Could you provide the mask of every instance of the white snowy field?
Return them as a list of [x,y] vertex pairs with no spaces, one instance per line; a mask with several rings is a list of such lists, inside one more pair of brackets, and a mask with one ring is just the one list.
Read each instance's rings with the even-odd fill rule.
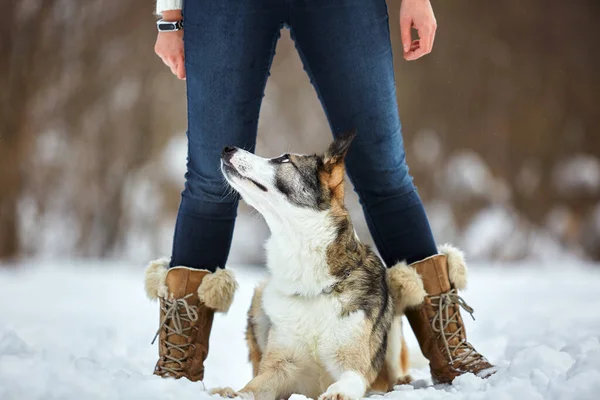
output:
[[[69,261],[60,265],[28,263],[14,268],[0,268],[0,400],[58,399],[196,399],[209,398],[202,383],[162,379],[152,375],[157,349],[149,344],[158,325],[158,306],[147,300],[143,288],[143,268],[124,264]],[[532,264],[471,265],[470,289],[463,295],[475,311],[476,322],[465,315],[470,341],[501,370],[487,381],[470,375],[458,378],[452,386],[432,387],[425,362],[419,354],[414,337],[407,331],[415,363],[412,374],[417,380],[411,385],[400,386],[385,396],[392,399],[526,399],[598,399],[600,394],[600,269],[578,265],[539,267]],[[263,272],[256,267],[234,267],[242,286],[228,316],[216,318],[212,336],[205,383],[207,387],[228,386],[240,389],[251,376],[244,337],[245,315],[253,287]]]

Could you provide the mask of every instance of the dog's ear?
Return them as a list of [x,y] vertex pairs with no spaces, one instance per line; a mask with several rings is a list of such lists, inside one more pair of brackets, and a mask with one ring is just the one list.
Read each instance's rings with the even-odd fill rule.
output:
[[356,135],[356,131],[354,130],[338,135],[326,151],[323,158],[324,164],[332,166],[342,162],[352,142]]
[[326,151],[323,157],[323,168],[320,175],[322,182],[327,186],[331,193],[332,202],[343,206],[344,196],[344,186],[343,184],[345,171],[344,164],[344,158],[355,136],[355,131],[351,131],[337,136],[333,143],[329,147]]

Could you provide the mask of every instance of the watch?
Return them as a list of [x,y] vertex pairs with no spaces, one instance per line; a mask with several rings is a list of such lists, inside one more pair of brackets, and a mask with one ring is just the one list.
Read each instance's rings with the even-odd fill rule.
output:
[[171,32],[178,31],[182,29],[183,29],[183,21],[179,20],[180,21],[166,21],[162,19],[161,19],[157,21],[157,28],[159,32]]

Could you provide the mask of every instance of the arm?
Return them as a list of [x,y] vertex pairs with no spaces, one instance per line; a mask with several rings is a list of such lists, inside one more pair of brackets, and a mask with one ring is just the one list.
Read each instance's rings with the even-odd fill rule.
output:
[[[155,52],[170,69],[172,73],[180,79],[185,79],[186,75],[184,57],[183,29],[175,32],[159,32],[157,38],[155,45]],[[157,0],[156,10],[157,14],[161,14],[163,19],[167,21],[177,21],[182,19],[182,11],[181,13],[182,0]],[[174,9],[172,7],[180,7]]]

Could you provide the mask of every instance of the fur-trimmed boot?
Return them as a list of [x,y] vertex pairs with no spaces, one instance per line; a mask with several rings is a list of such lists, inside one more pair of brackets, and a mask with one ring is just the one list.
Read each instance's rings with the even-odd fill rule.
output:
[[455,377],[465,373],[472,373],[484,378],[493,374],[497,369],[484,357],[467,341],[465,328],[460,312],[461,307],[472,316],[473,311],[459,295],[458,291],[466,288],[467,282],[467,268],[461,251],[449,245],[443,245],[438,248],[439,254],[409,265],[421,276],[427,295],[422,305],[406,309],[406,315],[418,341],[423,354],[429,361],[432,378],[434,383],[451,383]]
[[159,337],[159,359],[155,367],[154,374],[164,377],[172,377],[177,379],[184,377],[192,381],[202,380],[204,376],[204,361],[208,355],[209,341],[214,312],[227,312],[233,300],[237,284],[231,271],[220,269],[213,273],[207,270],[195,269],[179,266],[168,269],[169,259],[160,259],[150,263],[145,272],[145,287],[147,295],[151,300],[160,299],[160,325],[155,337]]

